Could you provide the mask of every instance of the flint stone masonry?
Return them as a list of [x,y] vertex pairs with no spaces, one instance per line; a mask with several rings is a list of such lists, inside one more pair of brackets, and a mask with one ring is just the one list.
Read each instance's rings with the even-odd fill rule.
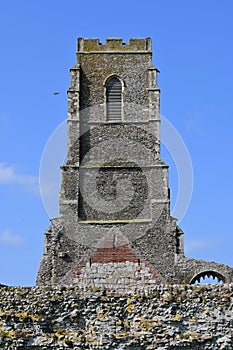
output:
[[138,286],[151,287],[152,285],[165,282],[164,278],[158,275],[155,275],[153,267],[146,266],[145,263],[140,264],[127,261],[123,262],[119,262],[115,263],[112,262],[99,264],[100,263],[94,263],[79,270],[76,279],[74,275],[74,283],[81,287],[87,286],[93,288],[104,288],[113,289],[127,290],[130,288],[135,288]]
[[85,53],[92,52],[90,53],[102,51],[101,52],[105,51],[110,52],[119,52],[123,51],[124,52],[128,51],[137,53],[141,51],[151,53],[152,48],[151,45],[151,39],[149,38],[132,38],[130,39],[128,44],[124,43],[123,44],[122,38],[107,38],[106,40],[106,44],[104,44],[100,43],[99,39],[89,39],[79,38],[78,41],[78,52],[83,52]]
[[51,350],[74,349],[127,349],[141,350],[145,349],[176,350],[233,350],[233,284],[223,285],[204,285],[200,286],[188,285],[155,286],[151,288],[119,291],[103,289],[81,289],[77,287],[36,287],[30,288],[0,287],[0,348],[8,350],[41,349]]
[[[45,233],[44,251],[37,278],[37,285],[73,285],[109,288],[117,287],[123,289],[140,287],[145,288],[157,284],[194,283],[206,276],[212,276],[225,283],[233,282],[233,269],[226,265],[187,258],[184,255],[183,232],[170,213],[170,192],[168,182],[168,166],[160,158],[160,91],[157,81],[158,69],[152,64],[152,46],[150,38],[131,38],[128,43],[123,43],[121,38],[108,38],[104,45],[97,39],[78,38],[77,61],[70,71],[70,86],[68,90],[68,140],[67,161],[61,167],[62,178],[59,200],[59,217],[51,220],[51,225]],[[117,109],[118,115],[113,119],[108,117],[107,93],[111,79],[118,84],[118,93],[112,97],[111,107],[115,114]]]

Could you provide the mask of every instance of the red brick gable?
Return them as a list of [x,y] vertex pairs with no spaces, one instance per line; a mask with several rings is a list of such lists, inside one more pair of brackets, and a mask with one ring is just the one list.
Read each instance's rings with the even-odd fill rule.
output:
[[138,254],[134,250],[129,243],[126,237],[124,237],[122,233],[118,231],[112,231],[104,237],[103,241],[100,241],[97,248],[90,257],[91,263],[97,262],[98,263],[119,262],[123,262],[127,261],[137,263],[140,259]]

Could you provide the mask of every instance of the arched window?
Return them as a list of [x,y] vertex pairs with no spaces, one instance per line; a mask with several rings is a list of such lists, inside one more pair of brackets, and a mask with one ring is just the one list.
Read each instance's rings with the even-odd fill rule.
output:
[[118,78],[114,77],[108,80],[106,86],[106,104],[107,102],[106,108],[107,116],[107,120],[111,121],[120,120],[122,119],[122,84],[121,82]]

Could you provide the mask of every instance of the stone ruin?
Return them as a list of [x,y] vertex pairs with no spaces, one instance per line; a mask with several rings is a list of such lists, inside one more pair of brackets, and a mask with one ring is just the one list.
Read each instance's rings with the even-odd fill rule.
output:
[[152,64],[152,46],[150,38],[132,39],[126,44],[119,38],[108,38],[105,44],[101,44],[98,39],[90,39],[78,38],[77,62],[70,70],[71,83],[68,92],[68,144],[67,161],[61,166],[62,178],[59,201],[60,209],[59,217],[51,220],[51,225],[45,233],[44,251],[37,278],[37,285],[77,285],[83,287],[126,288],[141,288],[161,284],[192,284],[199,281],[201,277],[212,276],[223,282],[228,283],[233,281],[233,269],[226,265],[184,257],[183,237],[184,233],[170,214],[170,203],[168,181],[168,166],[160,159],[160,90],[157,84],[158,69]]

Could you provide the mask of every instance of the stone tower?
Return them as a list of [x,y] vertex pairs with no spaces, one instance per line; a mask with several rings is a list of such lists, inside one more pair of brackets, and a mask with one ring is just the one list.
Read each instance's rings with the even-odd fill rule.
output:
[[160,91],[157,84],[157,69],[152,63],[151,38],[132,39],[126,44],[119,38],[109,38],[104,45],[97,39],[78,38],[77,64],[70,71],[71,81],[68,93],[68,143],[67,162],[61,167],[62,177],[60,196],[60,211],[59,218],[51,220],[51,225],[45,233],[45,247],[37,279],[37,284],[76,284],[84,286],[117,288],[140,287],[161,283],[192,283],[206,275],[212,275],[225,282],[232,281],[232,269],[228,266],[185,258],[183,247],[183,233],[176,223],[176,219],[170,216],[170,203],[168,181],[168,167],[160,158]]

